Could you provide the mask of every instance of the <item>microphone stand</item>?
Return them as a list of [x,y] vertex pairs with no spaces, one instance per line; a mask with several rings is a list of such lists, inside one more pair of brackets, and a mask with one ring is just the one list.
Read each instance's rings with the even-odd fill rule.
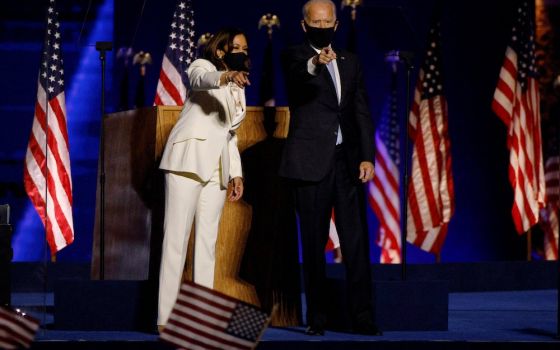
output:
[[100,173],[99,177],[100,191],[99,235],[99,258],[100,264],[99,269],[100,273],[99,276],[100,280],[104,280],[104,252],[105,230],[105,221],[104,217],[105,209],[105,134],[104,128],[105,108],[105,79],[106,57],[106,51],[112,51],[112,42],[97,41],[96,44],[96,50],[99,51],[101,64],[101,119],[100,142]]

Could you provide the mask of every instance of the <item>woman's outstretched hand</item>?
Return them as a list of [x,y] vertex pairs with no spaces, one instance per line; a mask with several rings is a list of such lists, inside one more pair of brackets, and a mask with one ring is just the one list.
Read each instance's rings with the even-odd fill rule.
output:
[[223,85],[231,82],[235,84],[241,88],[243,88],[246,86],[251,85],[249,80],[248,77],[249,73],[248,72],[240,71],[227,71],[222,74],[220,84]]

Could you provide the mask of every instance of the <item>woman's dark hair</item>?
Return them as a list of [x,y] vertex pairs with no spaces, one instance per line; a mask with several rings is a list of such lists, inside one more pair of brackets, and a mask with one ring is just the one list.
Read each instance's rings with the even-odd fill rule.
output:
[[[226,70],[227,68],[225,64],[222,59],[218,58],[217,54],[217,50],[221,50],[225,52],[229,52],[233,47],[233,41],[235,37],[240,34],[246,36],[242,31],[236,28],[223,28],[213,35],[204,49],[203,58],[208,60],[216,66],[218,70]],[[225,50],[227,46],[228,50]]]

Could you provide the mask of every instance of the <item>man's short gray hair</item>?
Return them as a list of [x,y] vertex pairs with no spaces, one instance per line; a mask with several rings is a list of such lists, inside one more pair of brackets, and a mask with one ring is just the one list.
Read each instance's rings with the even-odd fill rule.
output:
[[308,19],[308,15],[309,7],[313,4],[318,4],[316,3],[324,4],[328,4],[332,6],[334,17],[336,20],[336,7],[335,3],[331,0],[309,0],[303,5],[302,10],[302,14],[304,19]]

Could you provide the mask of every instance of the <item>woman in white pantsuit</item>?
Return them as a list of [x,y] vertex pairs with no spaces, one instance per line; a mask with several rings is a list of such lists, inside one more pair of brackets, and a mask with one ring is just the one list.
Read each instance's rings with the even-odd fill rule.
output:
[[232,188],[228,200],[235,201],[242,197],[243,189],[241,163],[235,131],[245,116],[246,110],[244,87],[248,85],[248,47],[245,35],[237,29],[224,29],[215,34],[209,42],[201,59],[194,60],[187,69],[191,94],[186,102],[179,119],[170,134],[159,167],[166,171],[164,236],[160,274],[158,309],[158,326],[166,324],[180,287],[192,223],[195,221],[194,282],[213,289],[215,257],[215,247],[218,231],[218,226],[229,183]]

